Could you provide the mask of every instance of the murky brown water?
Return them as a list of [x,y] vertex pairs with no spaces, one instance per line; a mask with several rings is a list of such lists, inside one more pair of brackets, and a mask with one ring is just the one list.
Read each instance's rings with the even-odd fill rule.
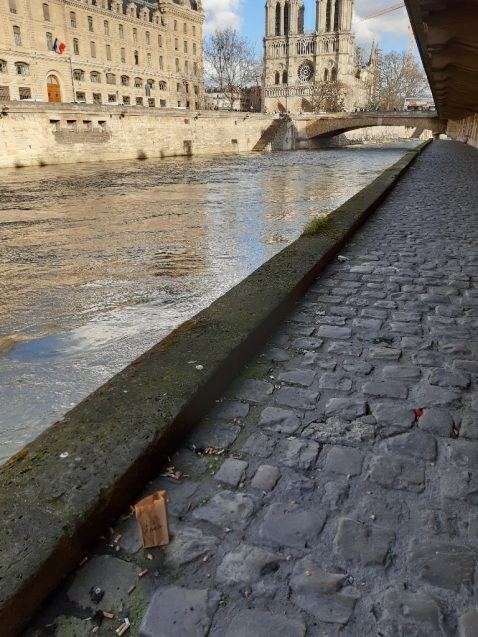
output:
[[198,312],[298,236],[309,219],[336,208],[404,154],[404,146],[249,155],[55,167],[0,171],[0,463],[99,385],[189,317]]

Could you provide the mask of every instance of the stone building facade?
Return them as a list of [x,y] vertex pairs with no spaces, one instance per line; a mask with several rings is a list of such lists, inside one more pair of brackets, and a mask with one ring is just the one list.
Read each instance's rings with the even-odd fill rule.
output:
[[0,0],[0,103],[11,100],[98,104],[117,104],[136,106],[198,109],[203,106],[204,96],[202,32],[204,16],[200,0],[32,0]]
[[352,29],[353,0],[316,0],[315,32],[304,33],[305,8],[303,0],[266,0],[266,32],[264,44],[263,107],[266,112],[282,111],[299,112],[309,112],[313,110],[314,94],[319,84],[326,82],[340,82],[344,87],[345,109],[349,111],[366,107],[371,96],[376,65],[376,50],[374,46],[368,64],[360,63]]

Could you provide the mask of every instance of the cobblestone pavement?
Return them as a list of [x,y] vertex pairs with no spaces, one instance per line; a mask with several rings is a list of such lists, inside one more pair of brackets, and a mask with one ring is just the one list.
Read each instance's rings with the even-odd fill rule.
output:
[[[45,624],[51,623],[50,635],[113,635],[126,616],[132,625],[125,634],[146,637],[267,637],[358,636],[413,637],[442,636],[477,637],[478,630],[476,550],[478,545],[478,187],[478,151],[452,142],[436,142],[420,157],[383,206],[343,252],[349,260],[329,266],[269,343],[171,461],[183,475],[179,481],[159,476],[146,492],[165,488],[169,493],[172,541],[166,549],[142,550],[133,517],[126,515],[56,597],[30,634],[46,634]],[[105,596],[97,603],[92,602],[91,587],[101,587]],[[206,455],[205,448],[226,449],[223,455]],[[115,619],[102,619],[98,610],[112,612]]]

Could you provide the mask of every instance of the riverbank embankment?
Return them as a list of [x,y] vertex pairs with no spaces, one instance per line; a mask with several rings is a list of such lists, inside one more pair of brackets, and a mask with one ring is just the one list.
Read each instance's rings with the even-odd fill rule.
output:
[[0,589],[0,619],[3,629],[10,635],[17,634],[27,619],[68,572],[76,566],[102,530],[119,515],[183,439],[185,435],[213,404],[265,340],[277,327],[315,278],[380,204],[422,150],[423,146],[409,153],[368,186],[334,212],[315,235],[301,237],[194,318],[188,321],[76,407],[0,468],[1,510],[0,547],[2,554]]

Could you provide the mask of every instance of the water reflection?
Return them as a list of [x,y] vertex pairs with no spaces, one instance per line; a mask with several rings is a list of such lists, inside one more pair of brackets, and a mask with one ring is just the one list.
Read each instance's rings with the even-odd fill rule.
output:
[[376,148],[260,155],[181,159],[2,171],[0,197],[0,293],[0,436],[2,461],[105,380],[184,321],[225,292],[296,237],[311,217],[332,211],[403,154],[404,148]]

